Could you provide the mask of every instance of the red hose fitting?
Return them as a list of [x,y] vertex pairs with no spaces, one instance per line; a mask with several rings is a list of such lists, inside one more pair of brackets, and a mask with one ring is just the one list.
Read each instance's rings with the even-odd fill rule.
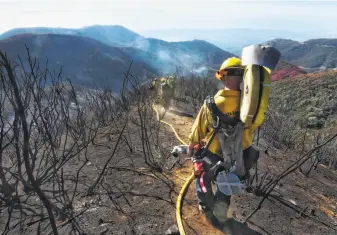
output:
[[201,175],[204,170],[203,165],[203,163],[201,162],[195,162],[193,163],[194,169],[194,175],[198,176]]

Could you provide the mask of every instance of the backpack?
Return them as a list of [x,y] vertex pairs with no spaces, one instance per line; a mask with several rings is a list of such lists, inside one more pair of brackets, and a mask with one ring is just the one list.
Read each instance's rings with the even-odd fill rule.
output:
[[170,89],[170,88],[169,84],[167,80],[164,81],[166,82],[161,82],[161,88],[164,90]]
[[165,79],[165,81],[161,81],[161,90],[163,98],[167,99],[173,96],[173,92],[174,93],[172,81],[169,81],[169,79]]
[[[270,91],[271,79],[271,73],[275,68],[280,58],[281,54],[276,48],[268,46],[254,45],[243,48],[242,55],[242,64],[245,68],[241,90],[240,112],[233,118],[221,112],[216,105],[213,97],[209,96],[205,99],[205,104],[211,113],[212,119],[212,123],[214,131],[204,150],[201,155],[202,158],[216,135],[220,143],[223,159],[226,166],[225,170],[233,172],[238,176],[245,175],[245,161],[248,170],[254,161],[259,158],[247,159],[244,160],[242,144],[242,137],[244,128],[253,125],[259,126],[263,123],[265,113],[267,109]],[[254,152],[254,148],[250,151]]]
[[237,175],[241,176],[245,174],[245,170],[243,158],[242,137],[244,128],[244,124],[241,122],[239,114],[238,114],[233,118],[221,112],[216,105],[213,96],[208,96],[205,101],[205,104],[211,114],[212,118],[213,133],[205,148],[207,150],[216,135],[220,143],[221,149],[226,171],[231,171]]
[[256,45],[252,45],[247,47],[243,48],[242,55],[242,63],[245,67],[242,86],[241,87],[240,118],[245,125],[245,126],[249,126],[253,125],[258,126],[262,125],[264,121],[264,117],[267,110],[269,99],[271,83],[271,73],[275,68],[280,58],[281,54],[275,47]]

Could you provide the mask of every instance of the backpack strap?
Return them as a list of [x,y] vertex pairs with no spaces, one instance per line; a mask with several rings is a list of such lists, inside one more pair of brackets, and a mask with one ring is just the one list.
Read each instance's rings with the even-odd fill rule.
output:
[[212,116],[213,126],[213,132],[202,153],[201,152],[201,157],[204,157],[209,147],[217,133],[222,127],[223,129],[223,124],[227,125],[228,126],[236,126],[240,121],[238,117],[240,115],[238,115],[234,118],[230,117],[219,110],[214,100],[213,96],[207,96],[205,100],[205,103],[207,107],[210,111]]
[[235,126],[240,122],[239,118],[239,114],[235,115],[237,116],[233,118],[227,115],[220,111],[216,105],[216,104],[213,97],[211,96],[207,96],[205,102],[206,106],[207,106],[211,113],[213,121],[213,126],[216,127],[220,124],[224,124],[230,126]]

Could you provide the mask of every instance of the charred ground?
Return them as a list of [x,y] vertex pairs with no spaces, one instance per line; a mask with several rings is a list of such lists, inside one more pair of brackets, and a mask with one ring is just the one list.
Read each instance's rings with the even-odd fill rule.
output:
[[[109,90],[79,92],[70,81],[63,80],[61,75],[54,77],[52,86],[43,85],[43,76],[50,71],[35,67],[32,59],[30,70],[15,68],[2,53],[1,88],[1,156],[1,210],[0,227],[3,234],[122,234],[162,234],[175,223],[175,203],[179,190],[191,171],[190,162],[177,161],[169,153],[173,146],[179,144],[170,128],[159,123],[152,108],[152,98],[136,77],[126,72],[123,88],[118,96]],[[312,138],[293,138],[297,135],[303,136],[303,132],[290,132],[291,127],[284,115],[270,110],[261,132],[259,147],[262,154],[257,168],[258,177],[253,185],[275,182],[261,208],[244,225],[243,220],[254,211],[265,194],[260,195],[248,194],[233,198],[227,234],[336,234],[336,174],[333,170],[333,164],[328,167],[320,164],[326,162],[322,156],[336,157],[332,142],[326,142],[330,135],[318,136],[317,130],[307,130]],[[178,97],[187,102],[173,102],[173,109],[165,115],[165,120],[171,123],[182,138],[186,140],[194,119],[181,113],[187,113],[195,115],[206,96],[215,93],[217,85],[212,78],[191,77],[187,78],[181,77],[177,89]],[[183,208],[183,218],[187,234],[222,234],[212,228],[199,213],[192,183],[186,197]],[[308,158],[302,166],[278,181],[273,181],[286,172],[287,167],[299,160]],[[8,119],[9,112],[13,114],[13,119]],[[316,151],[310,151],[316,146]],[[53,216],[48,216],[49,211]]]

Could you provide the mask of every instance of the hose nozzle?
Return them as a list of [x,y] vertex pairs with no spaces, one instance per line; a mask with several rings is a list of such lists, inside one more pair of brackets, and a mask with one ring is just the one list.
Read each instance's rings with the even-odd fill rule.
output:
[[181,154],[187,154],[188,150],[188,145],[177,145],[179,146],[174,146],[172,152],[171,150],[171,154],[175,157],[177,157]]

